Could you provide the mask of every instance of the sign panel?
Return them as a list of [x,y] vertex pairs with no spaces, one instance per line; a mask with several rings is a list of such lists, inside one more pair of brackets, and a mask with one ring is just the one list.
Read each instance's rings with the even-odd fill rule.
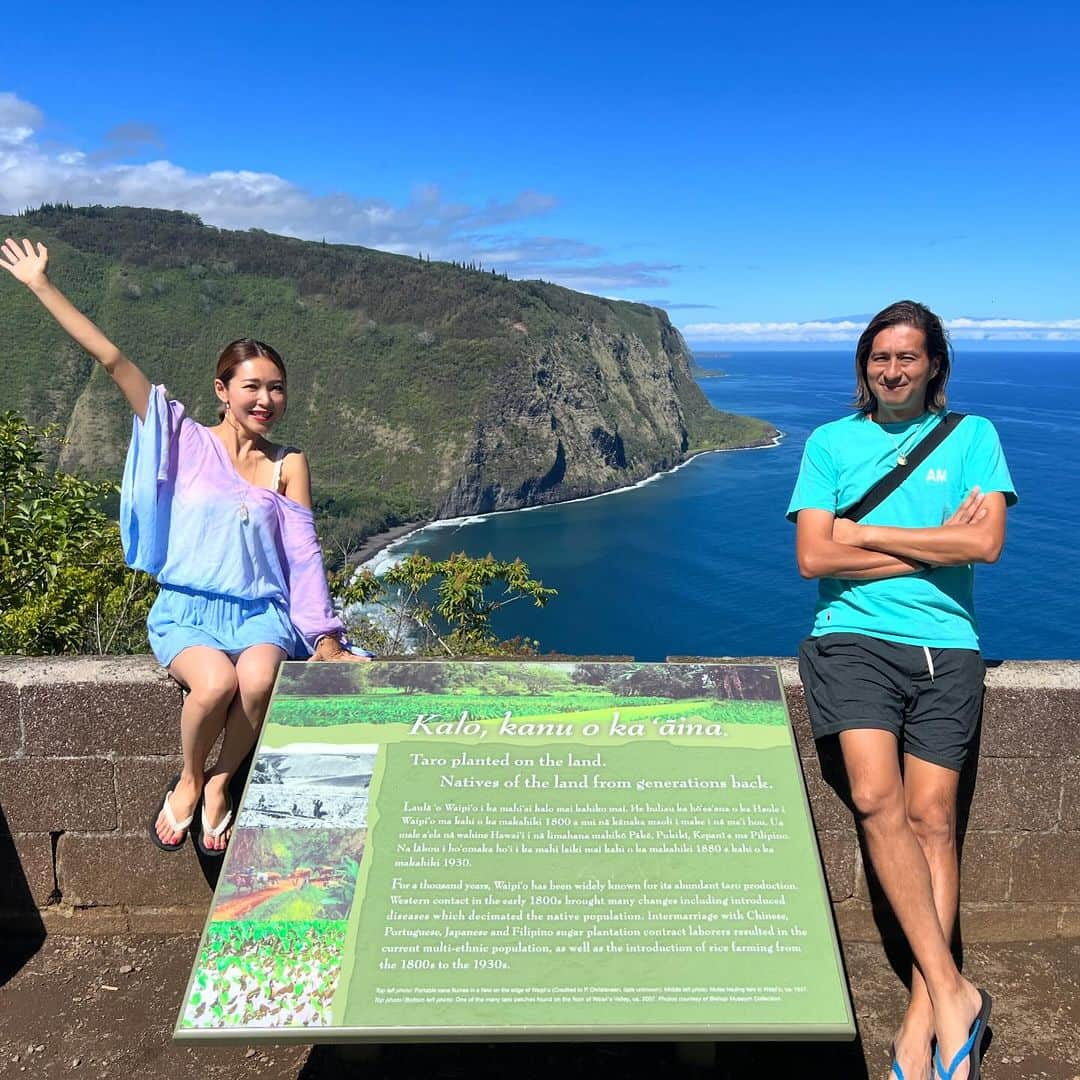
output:
[[763,665],[424,661],[365,664],[283,664],[178,1022],[175,1038],[188,1041],[324,1041],[466,1038],[852,1038],[854,1025],[796,750],[776,668]]

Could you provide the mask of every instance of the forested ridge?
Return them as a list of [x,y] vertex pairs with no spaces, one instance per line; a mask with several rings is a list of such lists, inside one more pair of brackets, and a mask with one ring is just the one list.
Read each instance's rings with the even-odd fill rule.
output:
[[[4,234],[41,240],[50,248],[50,276],[120,347],[204,423],[216,418],[211,382],[214,361],[224,343],[245,335],[268,341],[283,353],[289,368],[290,410],[274,437],[305,448],[311,462],[321,523],[355,539],[399,522],[555,501],[623,486],[707,448],[763,443],[776,434],[769,424],[713,410],[690,375],[690,351],[663,311],[645,305],[599,298],[538,281],[515,281],[479,268],[365,249],[205,226],[193,214],[155,209],[49,206],[0,220]],[[68,437],[58,465],[94,476],[118,480],[132,420],[125,404],[103,371],[69,341],[28,292],[6,277],[0,283],[5,349],[0,411],[13,408],[35,424],[58,423]]]

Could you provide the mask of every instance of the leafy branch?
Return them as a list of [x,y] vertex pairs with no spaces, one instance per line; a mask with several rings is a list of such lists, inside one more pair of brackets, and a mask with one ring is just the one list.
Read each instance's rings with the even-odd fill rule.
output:
[[349,627],[352,634],[379,655],[399,655],[409,650],[409,637],[418,638],[416,652],[454,657],[474,655],[534,655],[538,643],[522,638],[500,640],[491,627],[492,616],[510,604],[526,598],[542,609],[558,591],[531,577],[528,566],[519,559],[503,562],[490,555],[474,558],[458,552],[439,562],[421,553],[413,553],[378,578],[371,571],[346,568],[331,575],[331,589],[344,610],[359,606],[383,608],[382,618],[363,617]]

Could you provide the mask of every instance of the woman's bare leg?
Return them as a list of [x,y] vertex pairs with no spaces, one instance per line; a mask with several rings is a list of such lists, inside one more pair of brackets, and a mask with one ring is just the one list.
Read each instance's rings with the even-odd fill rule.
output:
[[[176,820],[183,820],[193,813],[203,790],[205,761],[225,722],[227,710],[237,691],[237,675],[232,662],[224,652],[205,646],[192,646],[182,651],[169,666],[170,675],[189,689],[181,712],[181,746],[183,762],[180,780],[169,801]],[[171,830],[161,812],[155,827],[158,836],[165,844],[175,844],[182,835]]]
[[[228,708],[225,720],[225,733],[218,759],[213,768],[205,774],[204,802],[207,821],[213,826],[222,820],[228,808],[227,791],[230,780],[254,744],[265,715],[279,664],[287,657],[283,650],[274,645],[257,645],[244,650],[237,659],[234,670],[237,689]],[[210,851],[226,847],[230,829],[217,838],[204,834],[202,842]]]

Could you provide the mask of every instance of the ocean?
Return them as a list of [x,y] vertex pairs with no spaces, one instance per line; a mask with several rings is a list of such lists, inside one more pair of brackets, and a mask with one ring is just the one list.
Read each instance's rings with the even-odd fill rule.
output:
[[[534,575],[560,591],[544,610],[519,601],[498,614],[494,626],[503,637],[520,634],[539,639],[541,651],[631,656],[658,661],[669,655],[792,656],[811,623],[817,584],[800,579],[794,562],[794,528],[784,517],[806,437],[815,426],[846,414],[853,386],[853,352],[756,352],[697,355],[702,367],[723,369],[726,376],[700,379],[703,390],[717,408],[766,418],[785,434],[776,447],[704,454],[674,471],[618,492],[572,503],[437,523],[387,550],[378,561],[419,550],[437,559],[456,551],[508,559],[521,556]],[[960,348],[950,384],[950,408],[991,418],[1000,435],[1020,501],[1010,512],[1006,548],[998,564],[976,568],[976,601],[982,651],[987,658],[1037,659],[1080,658],[1075,538],[1080,534],[1080,439],[1077,430],[1080,354],[982,352]]]

